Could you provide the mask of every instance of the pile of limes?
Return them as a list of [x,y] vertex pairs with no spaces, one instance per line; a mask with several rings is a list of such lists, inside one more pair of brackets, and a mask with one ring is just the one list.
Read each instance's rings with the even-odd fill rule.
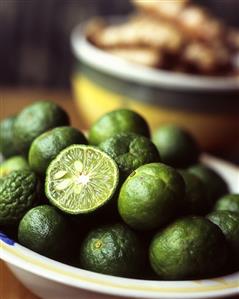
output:
[[0,165],[0,228],[5,232],[13,232],[20,244],[46,256],[89,270],[107,274],[128,277],[168,279],[195,279],[221,275],[239,269],[239,194],[230,194],[226,182],[216,172],[199,162],[200,148],[191,133],[173,124],[166,124],[157,129],[150,140],[150,130],[146,121],[136,112],[126,109],[115,110],[104,115],[92,125],[87,138],[79,129],[71,127],[67,113],[55,103],[47,101],[39,101],[25,108],[13,117],[2,120],[0,124],[0,151],[5,159]]

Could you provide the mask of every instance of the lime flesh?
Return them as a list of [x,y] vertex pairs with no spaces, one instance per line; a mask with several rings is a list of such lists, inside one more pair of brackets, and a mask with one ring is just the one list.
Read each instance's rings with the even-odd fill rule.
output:
[[76,214],[87,213],[95,210],[106,203],[111,198],[115,191],[118,183],[119,173],[116,163],[105,153],[95,147],[83,145],[72,145],[63,150],[50,164],[47,170],[46,182],[45,184],[46,194],[51,203],[66,213],[71,214]]

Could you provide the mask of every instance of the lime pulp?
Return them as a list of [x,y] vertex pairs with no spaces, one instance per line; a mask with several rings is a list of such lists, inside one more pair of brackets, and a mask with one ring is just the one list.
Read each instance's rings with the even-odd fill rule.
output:
[[47,170],[46,182],[45,184],[46,194],[51,203],[66,213],[73,214],[78,214],[91,212],[103,205],[112,197],[116,189],[118,183],[119,175],[118,167],[112,158],[110,158],[107,154],[92,146],[82,145],[72,145],[63,150],[57,156],[50,164]]

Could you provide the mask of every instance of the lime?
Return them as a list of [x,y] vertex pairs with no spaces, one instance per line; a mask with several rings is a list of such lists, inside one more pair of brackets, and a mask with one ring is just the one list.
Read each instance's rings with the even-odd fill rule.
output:
[[0,165],[0,177],[6,176],[7,175],[13,171],[17,170],[26,169],[30,169],[27,160],[22,156],[14,156],[6,160],[1,164]]
[[105,153],[95,147],[84,145],[72,145],[63,150],[57,156],[50,164],[47,170],[45,186],[46,195],[51,203],[63,211],[70,214],[76,214],[92,212],[106,203],[113,195],[117,187],[119,174],[118,168],[114,160]]
[[188,169],[190,173],[194,174],[201,179],[204,184],[206,192],[207,199],[210,207],[211,209],[213,207],[217,199],[223,195],[228,193],[228,187],[226,183],[220,175],[209,167],[199,164],[197,164]]
[[239,249],[239,213],[228,211],[214,211],[207,216],[207,218],[215,224],[221,229],[225,236],[229,244],[232,251],[232,253],[230,256],[231,259],[239,264],[239,255],[238,257]]
[[65,111],[53,102],[45,101],[39,101],[27,107],[20,112],[15,121],[13,130],[14,136],[14,141],[17,148],[23,153],[27,153],[30,146],[33,140],[41,134],[46,131],[55,127],[60,126],[69,125],[69,120],[68,116]]
[[238,212],[239,214],[239,194],[228,194],[220,198],[219,199],[216,203],[214,207],[214,210],[226,210],[234,212]]
[[204,214],[209,211],[210,207],[208,203],[207,198],[205,187],[203,183],[200,178],[199,178],[195,175],[185,170],[181,170],[179,171],[183,178],[185,183],[185,193],[184,202],[183,213],[186,214],[200,215]]
[[3,119],[0,123],[0,153],[6,158],[17,154],[17,149],[14,144],[13,132],[13,128],[15,120],[15,116],[12,116],[5,119]]
[[19,225],[18,232],[18,237],[19,243],[36,252],[44,255],[50,257],[60,257],[64,252],[66,248],[67,244],[68,229],[66,220],[62,214],[58,210],[51,206],[47,205],[41,205],[43,206],[38,206],[28,211],[22,219]]
[[123,224],[117,223],[117,224],[101,226],[89,232],[82,244],[80,254],[80,263],[83,268],[91,271],[118,276],[125,276],[129,277],[137,274],[141,267],[143,258],[141,246],[136,234]]
[[177,171],[171,167],[160,163],[150,163],[142,166],[135,170],[126,180],[123,184],[119,193],[118,204],[119,213],[126,224],[135,229],[142,230],[154,229],[163,225],[175,217],[183,199],[185,194],[185,187],[183,179]]
[[122,177],[124,178],[127,176],[137,168],[145,164],[153,162],[159,162],[160,159],[158,151],[156,147],[148,138],[132,133],[119,133],[99,144],[99,148],[105,152],[115,160],[119,168]]
[[148,137],[150,136],[150,133],[148,125],[141,115],[135,112],[127,109],[118,109],[120,110],[115,110],[108,113],[104,115],[91,126],[89,133],[89,140],[90,144],[97,145],[109,138],[118,133],[126,132],[130,132],[142,135]]
[[22,217],[35,203],[36,198],[37,180],[35,174],[29,170],[17,170],[19,171],[14,171],[0,180],[0,225],[13,225],[17,224]]
[[178,280],[187,278],[188,279],[203,277],[210,275],[217,274],[225,267],[227,253],[226,248],[226,241],[224,235],[218,227],[206,219],[199,217],[187,217],[176,221],[155,235],[150,245],[149,253],[151,266],[160,277],[164,279],[173,279]]
[[87,144],[87,141],[83,134],[78,130],[74,128],[65,126],[67,127],[58,127],[42,134],[35,139],[31,145],[29,152],[29,163],[31,168],[40,175],[44,175],[48,166],[53,159],[59,154],[61,150],[73,144]]
[[197,162],[199,155],[199,147],[197,143],[193,137],[189,132],[184,129],[172,124],[167,124],[169,125],[164,125],[160,127],[154,132],[153,137],[153,141],[159,150],[162,162],[171,166],[178,168],[185,168]]

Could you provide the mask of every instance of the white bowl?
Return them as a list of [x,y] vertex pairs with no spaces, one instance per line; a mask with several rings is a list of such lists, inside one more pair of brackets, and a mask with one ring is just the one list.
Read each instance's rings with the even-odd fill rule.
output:
[[[174,299],[181,298],[185,299],[214,298],[225,297],[233,295],[239,296],[239,271],[230,275],[217,278],[201,280],[187,281],[161,281],[128,279],[95,273],[70,266],[64,264],[50,259],[36,253],[8,239],[4,234],[0,234],[0,256],[14,274],[27,288],[40,297],[46,299],[77,299],[81,298],[88,299],[97,299],[121,297],[134,298],[155,298],[159,299],[168,298]],[[232,192],[239,192],[239,168],[222,161],[206,155],[203,155],[202,161],[219,172],[227,181]]]

